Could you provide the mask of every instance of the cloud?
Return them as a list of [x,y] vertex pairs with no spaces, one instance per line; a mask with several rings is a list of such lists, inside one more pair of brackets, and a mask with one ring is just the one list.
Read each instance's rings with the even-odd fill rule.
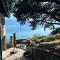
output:
[[14,19],[16,20],[17,18],[11,15],[10,17],[5,17],[5,20],[11,20],[9,19],[13,20],[11,19],[15,20]]
[[60,25],[55,25],[55,28],[60,27]]
[[47,32],[51,32],[53,30],[51,29],[46,28],[46,30]]

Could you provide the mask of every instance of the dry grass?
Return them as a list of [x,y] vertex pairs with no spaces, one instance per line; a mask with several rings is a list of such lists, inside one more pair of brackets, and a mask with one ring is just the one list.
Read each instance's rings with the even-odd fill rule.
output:
[[58,40],[56,40],[48,42],[48,44],[51,44],[60,43],[60,39]]

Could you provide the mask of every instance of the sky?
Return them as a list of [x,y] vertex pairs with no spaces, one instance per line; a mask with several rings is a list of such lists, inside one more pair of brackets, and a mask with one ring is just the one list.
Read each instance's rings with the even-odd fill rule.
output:
[[[18,23],[16,18],[15,17],[11,15],[8,19],[6,16],[5,21],[5,27],[6,33],[5,31],[7,43],[8,42],[10,41],[10,36],[14,33],[16,33],[16,39],[18,39],[22,38],[22,39],[26,38],[30,38],[34,35],[32,34],[42,35],[46,36],[49,35],[52,30],[48,29],[45,30],[45,32],[43,26],[39,26],[34,30],[32,32],[31,28],[27,22],[26,24],[21,26],[20,23]],[[59,27],[58,25],[57,27]]]

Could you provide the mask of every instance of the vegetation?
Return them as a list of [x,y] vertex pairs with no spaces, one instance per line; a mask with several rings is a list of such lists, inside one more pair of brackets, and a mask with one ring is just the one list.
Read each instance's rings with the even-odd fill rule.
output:
[[32,29],[35,29],[38,25],[42,25],[45,27],[43,28],[48,28],[53,29],[54,28],[54,24],[60,24],[60,3],[59,5],[60,1],[58,0],[11,0],[13,1],[9,0],[7,1],[9,1],[9,5],[8,5],[10,9],[8,10],[11,10],[12,13],[14,13],[14,15],[17,19],[18,22],[20,22],[20,24],[26,24],[24,23],[28,21],[28,24],[29,22],[31,27],[32,25]]
[[58,40],[60,39],[60,34],[51,35],[47,36],[41,36],[34,34],[31,39],[33,40],[31,41],[38,42],[47,42],[51,41]]
[[59,27],[55,29],[51,32],[51,35],[59,34],[60,32],[60,27]]
[[35,33],[32,37],[32,41],[37,41],[37,37]]
[[40,41],[43,42],[47,42],[51,41],[58,40],[60,39],[60,34],[55,34],[57,35],[50,35],[41,39]]
[[39,40],[45,37],[46,36],[42,36],[34,34],[32,37],[32,41],[36,41],[35,42],[37,41],[41,41]]
[[[43,50],[46,49],[53,50],[59,48],[60,48],[60,44],[59,46],[60,42],[60,34],[51,35],[47,36],[41,36],[34,34],[32,38],[32,41],[36,43],[38,43],[41,45],[38,45],[38,48],[42,48]],[[39,43],[43,43],[44,44],[41,44]],[[45,42],[46,42],[46,43],[45,44]]]

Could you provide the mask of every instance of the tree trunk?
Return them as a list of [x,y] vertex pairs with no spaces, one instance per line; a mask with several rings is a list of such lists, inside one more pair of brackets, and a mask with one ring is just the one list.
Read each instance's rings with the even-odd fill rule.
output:
[[1,33],[1,26],[0,28],[0,60],[2,60],[2,45],[1,42],[2,44]]

